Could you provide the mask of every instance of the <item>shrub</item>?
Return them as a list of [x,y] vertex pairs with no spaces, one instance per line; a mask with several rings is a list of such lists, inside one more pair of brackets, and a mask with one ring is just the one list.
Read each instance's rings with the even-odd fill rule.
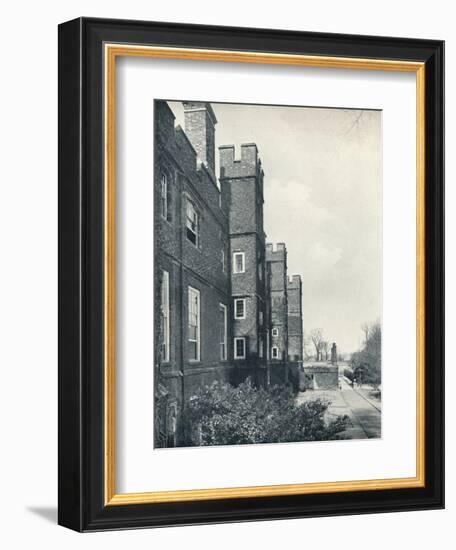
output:
[[316,441],[338,439],[346,427],[347,417],[342,417],[329,421],[325,420],[325,414],[330,403],[319,399],[296,405],[291,390],[277,386],[268,389],[255,387],[248,381],[236,387],[215,382],[210,386],[201,387],[196,395],[191,398],[186,411],[187,431],[190,435],[187,445],[225,445],[280,442]]
[[351,369],[345,368],[344,371],[344,376],[350,380],[351,381],[353,381],[354,375],[352,370]]

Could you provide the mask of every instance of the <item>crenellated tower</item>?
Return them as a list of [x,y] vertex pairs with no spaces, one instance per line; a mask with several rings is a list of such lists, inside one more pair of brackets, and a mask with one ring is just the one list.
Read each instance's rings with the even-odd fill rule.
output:
[[267,354],[266,331],[267,324],[266,313],[265,252],[265,236],[263,224],[263,183],[264,175],[256,144],[242,144],[240,159],[235,159],[235,145],[219,146],[220,160],[221,207],[229,216],[229,242],[231,265],[231,288],[233,303],[233,335],[234,357],[236,361],[251,364],[265,363]]
[[269,291],[271,315],[270,324],[270,356],[271,360],[286,361],[288,358],[288,290],[287,283],[288,279],[287,274],[287,251],[285,243],[277,243],[276,247],[271,243],[266,244],[266,259],[268,266],[270,285]]

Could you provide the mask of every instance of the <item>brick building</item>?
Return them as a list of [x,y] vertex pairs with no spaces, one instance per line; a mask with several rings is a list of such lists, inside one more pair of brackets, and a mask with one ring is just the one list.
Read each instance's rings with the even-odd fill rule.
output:
[[303,361],[303,323],[302,300],[302,280],[300,275],[293,275],[287,279],[287,317],[288,339],[288,358],[292,361]]
[[263,225],[263,182],[264,174],[255,144],[243,144],[241,148],[241,158],[235,161],[235,149],[233,145],[220,147],[220,180],[222,205],[227,205],[229,220],[229,246],[231,262],[232,328],[233,336],[233,358],[239,367],[249,370],[251,376],[264,378],[264,373],[257,372],[258,368],[265,369],[267,360],[267,292],[265,250],[265,235]]
[[[171,446],[183,444],[185,437],[182,412],[187,401],[199,388],[216,380],[237,384],[249,376],[258,384],[286,382],[288,375],[275,376],[275,371],[288,372],[289,347],[292,343],[292,358],[302,355],[302,313],[300,303],[301,279],[295,276],[291,281],[299,284],[299,292],[288,282],[285,244],[267,245],[263,222],[263,183],[264,175],[256,144],[242,144],[239,159],[235,158],[234,145],[219,147],[220,177],[217,181],[215,165],[215,129],[217,120],[210,103],[184,102],[185,131],[175,124],[175,116],[166,102],[155,101],[154,207],[155,253],[155,378],[155,446]],[[294,330],[291,340],[287,330],[291,318]],[[289,292],[292,298],[288,307]],[[299,341],[299,318],[301,329]]]
[[285,361],[288,357],[288,317],[287,268],[287,252],[285,243],[278,243],[275,250],[273,243],[268,243],[266,247],[266,255],[269,271],[270,280],[269,297],[271,305],[271,337],[270,341],[271,347],[271,360]]

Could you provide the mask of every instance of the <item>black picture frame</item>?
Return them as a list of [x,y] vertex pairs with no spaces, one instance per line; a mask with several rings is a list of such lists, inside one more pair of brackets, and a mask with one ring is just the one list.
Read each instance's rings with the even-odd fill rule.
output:
[[[91,531],[131,528],[358,514],[443,508],[444,504],[444,42],[436,40],[333,34],[103,19],[81,18],[59,25],[59,399],[59,421],[58,524],[79,531]],[[391,489],[148,504],[106,506],[104,497],[103,296],[103,45],[107,42],[308,55],[417,61],[425,63],[425,248],[425,486],[421,488]]]

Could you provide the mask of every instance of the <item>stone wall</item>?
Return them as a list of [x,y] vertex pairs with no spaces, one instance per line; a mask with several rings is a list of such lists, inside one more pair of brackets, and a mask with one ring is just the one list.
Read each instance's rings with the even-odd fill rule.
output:
[[303,372],[305,377],[304,382],[306,389],[311,390],[313,389],[318,390],[338,390],[338,367],[327,365],[318,366],[303,366]]

